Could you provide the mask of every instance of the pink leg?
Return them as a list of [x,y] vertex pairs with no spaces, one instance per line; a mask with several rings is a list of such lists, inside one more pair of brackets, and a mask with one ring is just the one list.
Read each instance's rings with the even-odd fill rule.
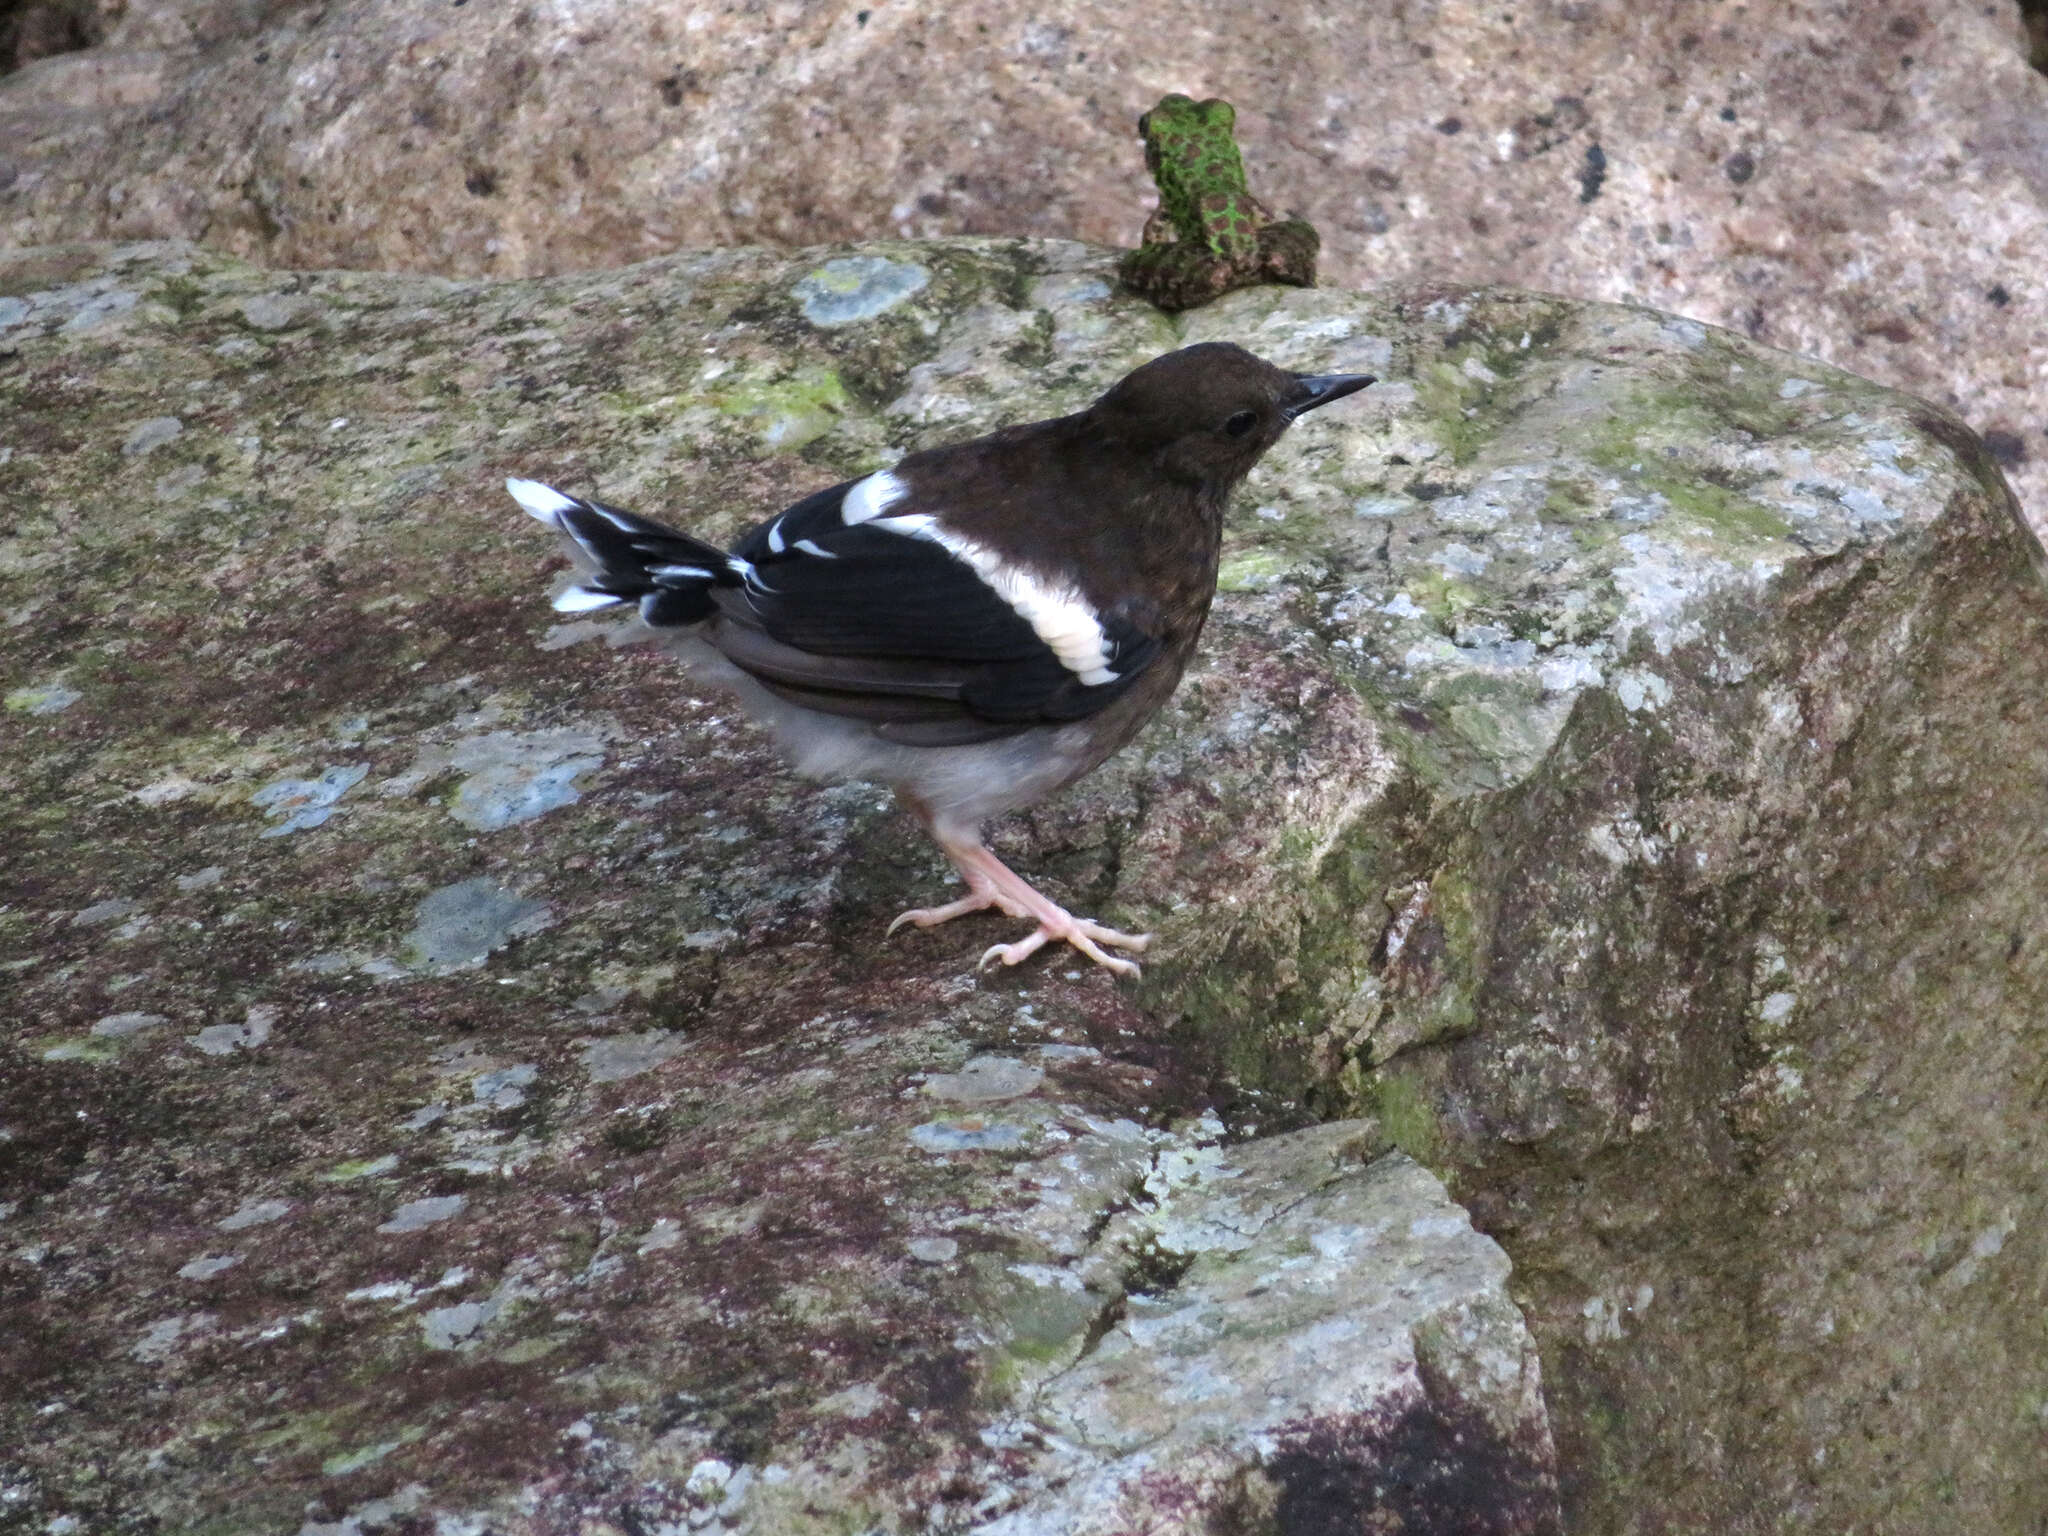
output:
[[1140,968],[1133,962],[1104,952],[1102,945],[1142,952],[1150,942],[1151,934],[1129,935],[1071,915],[1001,863],[979,840],[947,835],[934,826],[932,834],[966,881],[970,895],[943,906],[902,912],[890,925],[890,934],[906,922],[925,928],[993,906],[1014,918],[1035,918],[1040,926],[1034,933],[1013,944],[992,946],[979,960],[982,969],[994,962],[1015,966],[1052,940],[1069,943],[1096,962],[1118,974],[1136,976]]

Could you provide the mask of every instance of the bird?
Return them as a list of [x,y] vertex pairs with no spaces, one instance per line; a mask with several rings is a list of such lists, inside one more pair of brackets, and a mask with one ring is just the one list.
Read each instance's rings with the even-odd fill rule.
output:
[[926,928],[991,908],[1037,926],[1021,940],[988,947],[977,968],[1017,965],[1049,943],[1064,943],[1116,974],[1134,977],[1151,934],[1128,934],[1071,914],[997,859],[981,838],[986,821],[1043,799],[1088,773],[1127,743],[1173,693],[1194,652],[1215,595],[1226,504],[1233,490],[1297,418],[1376,382],[1370,374],[1296,374],[1229,342],[1203,342],[1156,357],[1130,372],[1082,411],[911,454],[895,464],[804,496],[723,550],[654,520],[526,478],[505,485],[527,514],[556,530],[580,577],[552,598],[555,611],[574,615],[634,603],[644,626],[665,633],[697,679],[733,692],[806,778],[885,783],[934,840],[968,888],[960,899],[900,913],[887,929]]

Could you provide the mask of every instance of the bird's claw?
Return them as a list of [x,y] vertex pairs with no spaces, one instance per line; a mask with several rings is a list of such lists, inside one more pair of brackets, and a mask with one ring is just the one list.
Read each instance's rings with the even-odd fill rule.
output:
[[[979,904],[964,902],[956,902],[943,907],[907,910],[900,913],[891,921],[885,932],[885,938],[892,936],[907,923],[921,928],[929,927],[943,922],[966,911],[979,910]],[[957,907],[963,911],[951,910]]]
[[1066,942],[1097,963],[1118,975],[1136,977],[1142,972],[1135,962],[1107,953],[1101,946],[1105,944],[1141,952],[1150,944],[1152,934],[1129,935],[1086,920],[1069,918],[1065,924],[1044,923],[1033,933],[1014,943],[992,946],[981,955],[977,970],[986,971],[994,963],[1015,967],[1053,939]]
[[1029,915],[993,891],[976,889],[966,896],[937,907],[905,910],[893,919],[885,932],[886,939],[907,923],[922,928],[933,927],[958,917],[995,907],[1014,917]]
[[1095,942],[1141,953],[1148,948],[1154,936],[1150,933],[1127,934],[1084,919],[1074,919],[1075,927]]

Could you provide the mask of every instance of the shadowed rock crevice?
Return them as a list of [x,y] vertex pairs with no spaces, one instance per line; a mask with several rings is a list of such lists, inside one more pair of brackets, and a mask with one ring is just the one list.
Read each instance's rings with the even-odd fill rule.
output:
[[1561,1531],[1547,1445],[1518,1445],[1504,1438],[1483,1414],[1453,1403],[1421,1402],[1395,1413],[1358,1415],[1283,1427],[1264,1473],[1275,1489],[1271,1524],[1238,1526],[1248,1536],[1263,1530],[1288,1536],[1345,1536],[1361,1530],[1383,1530],[1411,1536],[1557,1536]]
[[69,3],[29,3],[13,0],[0,11],[0,78],[36,60],[93,47],[101,40],[104,27],[96,5],[73,0]]
[[2020,9],[2027,31],[2029,43],[2029,63],[2039,72],[2048,73],[2048,4],[2041,0],[2020,0]]

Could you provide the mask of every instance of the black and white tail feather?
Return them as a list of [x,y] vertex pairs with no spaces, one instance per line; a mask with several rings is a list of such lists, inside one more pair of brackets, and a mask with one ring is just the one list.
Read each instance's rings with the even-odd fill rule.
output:
[[1141,602],[1098,612],[1078,591],[1003,559],[996,552],[948,529],[934,512],[919,511],[903,479],[884,471],[816,492],[752,531],[729,554],[649,519],[526,480],[507,480],[507,490],[529,514],[559,531],[584,577],[553,599],[558,612],[579,613],[635,601],[644,622],[658,629],[718,620],[707,638],[734,664],[789,702],[868,723],[885,741],[924,746],[960,745],[1003,737],[1032,726],[1082,720],[1121,696],[1159,653],[1155,612]]
[[529,515],[560,533],[586,579],[559,592],[551,604],[558,613],[580,614],[626,602],[638,602],[642,620],[651,627],[671,627],[699,623],[713,614],[712,587],[743,582],[746,566],[707,544],[650,520],[597,502],[571,497],[539,481],[514,478],[506,481],[506,489]]

